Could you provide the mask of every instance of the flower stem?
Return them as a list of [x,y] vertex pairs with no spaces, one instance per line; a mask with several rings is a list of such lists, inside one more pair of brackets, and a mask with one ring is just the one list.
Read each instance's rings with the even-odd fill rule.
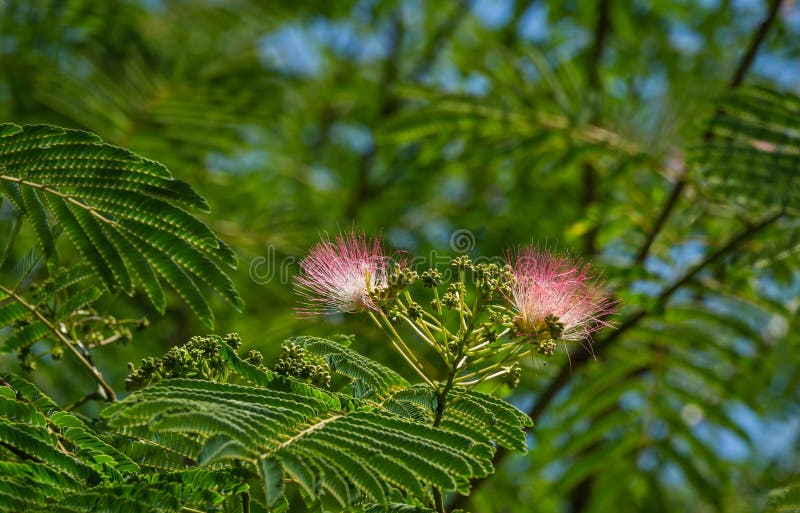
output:
[[[425,382],[435,390],[437,389],[436,385],[428,378],[421,368],[421,364],[418,363],[412,353],[407,347],[388,319],[382,311],[380,311],[381,317],[385,322],[386,326],[383,325],[374,314],[373,312],[369,312],[370,318],[383,330],[389,334],[392,344],[395,348],[405,360]],[[389,329],[386,329],[387,325]]]
[[[447,397],[455,382],[456,374],[459,372],[455,365],[449,374],[447,381],[444,387],[437,395],[438,396],[437,407],[433,423],[434,428],[439,427],[443,417],[447,403]],[[434,504],[438,513],[446,513],[443,494],[441,489],[435,487],[433,488],[434,500]],[[460,356],[460,349],[455,358],[458,359]]]
[[447,355],[447,349],[449,345],[449,332],[445,326],[443,314],[440,297],[438,291],[438,290],[435,286],[433,290],[437,311],[439,317],[437,318],[428,313],[427,311],[423,310],[424,313],[430,316],[440,324],[443,340],[443,345]]

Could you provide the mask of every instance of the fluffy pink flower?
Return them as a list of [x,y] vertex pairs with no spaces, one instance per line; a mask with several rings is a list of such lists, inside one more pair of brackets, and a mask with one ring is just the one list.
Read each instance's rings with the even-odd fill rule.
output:
[[529,245],[508,253],[508,262],[517,281],[511,288],[509,298],[517,313],[515,324],[519,330],[534,336],[548,329],[556,321],[562,325],[559,339],[577,341],[590,338],[592,333],[613,324],[603,318],[615,311],[616,303],[605,290],[603,282],[588,264]]
[[303,314],[315,314],[331,312],[343,312],[350,313],[377,308],[370,296],[370,291],[386,285],[389,262],[383,251],[379,236],[372,238],[355,233],[338,234],[334,241],[323,239],[309,251],[308,255],[300,262],[301,272],[296,278],[296,291],[305,299],[305,306],[297,311]]

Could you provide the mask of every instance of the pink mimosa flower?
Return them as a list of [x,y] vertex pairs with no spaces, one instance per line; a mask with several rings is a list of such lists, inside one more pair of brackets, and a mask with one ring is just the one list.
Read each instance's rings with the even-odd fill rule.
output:
[[[615,311],[616,303],[604,288],[604,283],[589,265],[562,255],[554,254],[540,248],[527,246],[508,253],[508,262],[517,281],[512,287],[508,298],[516,311],[515,325],[522,332],[535,337],[550,331],[557,339],[578,341],[591,338],[591,334],[613,323],[603,318]],[[554,323],[560,323],[554,329]]]
[[338,234],[334,242],[326,238],[322,240],[310,250],[308,255],[300,262],[301,272],[296,278],[297,292],[305,299],[305,306],[297,311],[302,314],[316,314],[336,312],[353,313],[369,309],[376,310],[377,307],[370,296],[370,292],[385,285],[389,267],[389,259],[385,256],[379,237],[370,237],[354,233]]

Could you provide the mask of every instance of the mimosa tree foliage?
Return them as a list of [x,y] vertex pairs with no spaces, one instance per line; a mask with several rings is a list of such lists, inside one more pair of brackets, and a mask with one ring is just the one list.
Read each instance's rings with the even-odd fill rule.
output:
[[[797,350],[800,254],[797,209],[800,157],[798,78],[799,6],[786,0],[680,2],[619,0],[549,2],[514,0],[146,1],[4,0],[0,10],[0,511],[273,511],[587,513],[796,511],[800,358]],[[480,257],[495,256],[501,275],[511,249],[537,242],[602,273],[619,314],[589,327],[593,339],[564,340],[596,312],[571,315],[570,301],[541,316],[535,280],[474,307]],[[299,317],[289,282],[305,272],[297,263],[322,234],[382,234],[396,262],[425,260],[424,266],[379,276],[374,259],[354,273],[308,275]],[[463,280],[439,253],[449,245],[462,264]],[[583,306],[598,304],[590,289],[567,295]],[[203,336],[212,324],[238,337]]]

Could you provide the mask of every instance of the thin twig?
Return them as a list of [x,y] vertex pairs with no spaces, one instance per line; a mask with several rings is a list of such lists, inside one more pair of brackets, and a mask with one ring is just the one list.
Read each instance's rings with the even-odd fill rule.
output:
[[27,309],[43,323],[52,332],[57,336],[87,370],[99,386],[105,395],[107,400],[112,402],[117,400],[113,388],[107,383],[98,369],[75,347],[78,342],[68,338],[41,313],[36,306],[29,303],[14,291],[5,287],[0,284],[0,290],[11,297],[21,305]]
[[667,200],[658,215],[651,229],[648,233],[644,242],[637,254],[633,265],[639,265],[643,263],[649,255],[652,245],[656,238],[663,228],[667,220],[671,214],[687,184],[687,183],[682,175],[675,183],[671,190]]
[[68,405],[64,407],[64,411],[71,411],[76,409],[88,402],[94,400],[99,400],[103,401],[107,400],[98,392],[91,392],[83,397]]
[[125,337],[121,333],[117,333],[112,335],[99,342],[92,344],[87,347],[90,349],[95,349],[115,342]]
[[[598,99],[602,96],[603,90],[602,82],[600,78],[600,64],[611,27],[609,12],[610,8],[610,0],[599,0],[597,10],[597,19],[594,34],[594,42],[591,53],[588,57],[587,66],[587,87],[592,105],[592,115],[589,123],[597,124],[599,119],[598,106]],[[597,170],[592,162],[586,161],[583,165],[582,179],[583,183],[581,202],[585,213],[596,202],[598,197]],[[596,253],[596,240],[599,229],[598,223],[594,223],[583,236],[585,253],[590,256]]]
[[744,78],[750,69],[760,47],[765,40],[767,35],[775,20],[782,4],[782,0],[770,0],[767,15],[759,26],[751,41],[736,70],[730,83],[730,88],[736,88],[743,82]]

